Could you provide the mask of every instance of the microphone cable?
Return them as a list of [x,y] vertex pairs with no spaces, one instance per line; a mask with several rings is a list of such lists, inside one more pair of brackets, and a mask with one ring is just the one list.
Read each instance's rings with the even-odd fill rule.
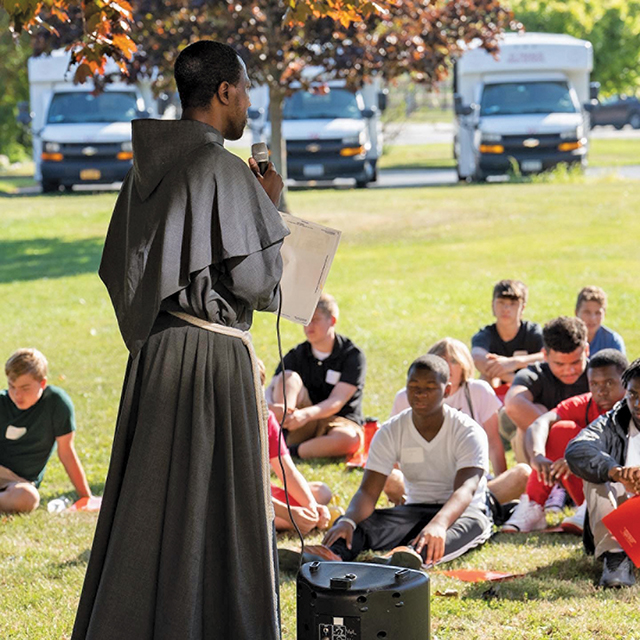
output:
[[278,350],[282,381],[283,405],[283,415],[280,424],[280,430],[278,436],[278,459],[282,475],[287,509],[290,520],[300,540],[301,548],[298,570],[299,574],[303,562],[304,548],[304,538],[294,518],[292,513],[288,489],[287,477],[282,459],[282,446],[284,443],[284,424],[287,414],[287,402],[285,382],[285,369],[282,348],[280,328],[280,323],[282,308],[282,291],[279,283],[278,285],[279,301],[276,322],[276,330]]

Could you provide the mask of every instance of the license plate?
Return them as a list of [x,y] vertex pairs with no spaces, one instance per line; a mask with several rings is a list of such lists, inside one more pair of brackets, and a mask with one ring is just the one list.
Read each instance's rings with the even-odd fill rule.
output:
[[305,165],[303,168],[303,174],[305,177],[314,178],[320,177],[324,175],[324,166],[320,164],[313,164],[309,165]]
[[88,181],[93,180],[99,180],[101,177],[101,171],[96,169],[86,169],[80,171],[80,179]]
[[542,161],[538,160],[525,160],[521,162],[521,170],[527,172],[536,172],[542,170]]

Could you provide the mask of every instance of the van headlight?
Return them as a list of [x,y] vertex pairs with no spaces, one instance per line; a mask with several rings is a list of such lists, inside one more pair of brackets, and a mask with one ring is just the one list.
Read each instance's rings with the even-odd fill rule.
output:
[[46,142],[44,145],[44,151],[48,153],[58,153],[60,150],[60,144],[55,142]]
[[575,128],[565,131],[560,134],[560,138],[564,140],[579,140],[584,137],[584,127],[581,125]]

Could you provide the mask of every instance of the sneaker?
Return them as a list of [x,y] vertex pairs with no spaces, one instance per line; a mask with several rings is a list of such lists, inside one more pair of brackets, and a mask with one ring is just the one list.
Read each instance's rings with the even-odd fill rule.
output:
[[508,521],[502,527],[500,531],[510,533],[521,532],[521,533],[540,530],[544,530],[547,526],[544,509],[541,505],[530,500],[528,495],[524,494],[521,497],[519,502]]
[[561,529],[565,532],[577,535],[582,535],[583,533],[586,510],[586,501],[583,501],[582,505],[578,507],[573,515],[565,518],[560,525]]
[[604,560],[603,571],[599,584],[605,588],[620,587],[629,587],[635,585],[635,579],[633,567],[630,558],[623,552],[605,552],[603,555]]
[[566,501],[567,494],[565,489],[560,484],[554,484],[544,506],[545,513],[558,513],[562,512]]
[[396,567],[420,570],[423,564],[423,559],[412,547],[406,546],[401,546],[395,548],[382,556],[375,556],[371,561],[377,564],[383,564]]

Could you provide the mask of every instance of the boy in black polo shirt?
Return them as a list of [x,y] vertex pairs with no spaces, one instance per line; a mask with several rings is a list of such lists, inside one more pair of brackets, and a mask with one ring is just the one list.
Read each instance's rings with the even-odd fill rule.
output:
[[543,328],[544,362],[533,364],[517,373],[505,399],[505,409],[508,416],[517,428],[515,437],[514,448],[518,462],[527,462],[527,455],[524,449],[524,435],[529,426],[538,418],[567,398],[589,392],[586,370],[589,353],[586,324],[577,317],[561,316],[547,323]]
[[80,497],[92,497],[84,472],[73,445],[75,422],[73,403],[63,390],[53,386],[47,386],[47,361],[43,354],[35,349],[20,349],[11,356],[5,366],[9,389],[0,391],[0,512],[11,513],[30,512],[37,508],[40,499],[37,488],[42,480],[47,462],[57,444],[59,458]]
[[[290,454],[302,458],[347,456],[358,449],[363,435],[362,399],[365,375],[365,356],[348,338],[335,333],[335,326],[338,316],[338,307],[333,297],[327,294],[322,294],[311,322],[304,330],[307,340],[288,352],[284,358],[285,372],[285,390],[287,401],[287,415],[284,422],[286,440]],[[282,420],[284,401],[281,369],[279,365],[267,391],[267,399],[278,420]]]
[[476,367],[484,379],[490,382],[502,400],[517,371],[529,365],[542,360],[542,329],[537,323],[521,319],[527,302],[528,290],[525,284],[518,280],[501,280],[493,287],[492,312],[496,319],[495,323],[484,327],[473,336],[471,353]]

